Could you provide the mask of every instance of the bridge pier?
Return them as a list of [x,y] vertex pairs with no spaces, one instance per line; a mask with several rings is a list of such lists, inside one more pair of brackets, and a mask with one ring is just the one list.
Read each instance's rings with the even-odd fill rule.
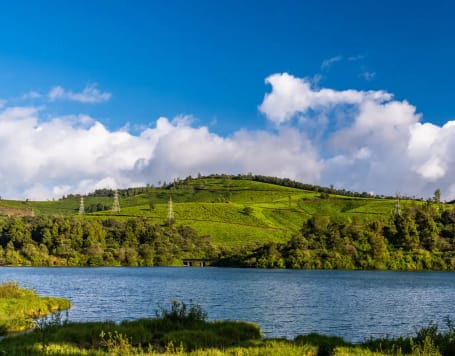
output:
[[182,261],[184,266],[189,267],[195,266],[202,267],[206,267],[218,261],[214,259],[183,259]]

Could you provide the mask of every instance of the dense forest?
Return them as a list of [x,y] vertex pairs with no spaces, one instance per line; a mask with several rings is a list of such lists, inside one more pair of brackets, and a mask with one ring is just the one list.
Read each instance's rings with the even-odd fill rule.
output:
[[152,266],[177,265],[182,264],[182,258],[205,258],[217,255],[209,237],[199,237],[191,227],[181,226],[152,225],[146,219],[134,218],[123,221],[114,218],[108,219],[85,219],[66,217],[13,217],[0,220],[0,265],[66,266]]
[[145,218],[131,218],[123,220],[116,218],[90,218],[45,216],[4,218],[0,220],[0,265],[18,265],[51,266],[55,265],[82,266],[148,266],[181,265],[184,258],[198,258],[217,259],[218,266],[234,266],[266,268],[343,269],[437,270],[455,270],[455,208],[442,205],[431,200],[421,204],[417,204],[385,217],[381,217],[374,221],[362,221],[354,218],[342,219],[327,215],[316,214],[302,223],[302,228],[285,242],[279,243],[253,244],[227,248],[213,245],[210,236],[201,236],[191,227],[175,224],[153,224]]
[[252,249],[243,249],[223,258],[219,264],[228,266],[232,265],[249,267],[272,268],[337,269],[437,270],[455,270],[455,209],[442,210],[439,205],[429,200],[424,204],[417,205],[398,213],[393,214],[386,222],[381,219],[363,224],[355,220],[345,221],[332,221],[331,216],[315,215],[305,222],[300,232],[285,243],[271,243]]

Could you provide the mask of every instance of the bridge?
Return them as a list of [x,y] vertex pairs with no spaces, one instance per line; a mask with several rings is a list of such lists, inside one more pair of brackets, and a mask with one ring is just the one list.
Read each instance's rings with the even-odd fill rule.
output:
[[183,259],[182,261],[184,265],[185,266],[190,267],[195,266],[202,267],[209,266],[218,261],[217,259],[197,259],[190,258],[186,259]]

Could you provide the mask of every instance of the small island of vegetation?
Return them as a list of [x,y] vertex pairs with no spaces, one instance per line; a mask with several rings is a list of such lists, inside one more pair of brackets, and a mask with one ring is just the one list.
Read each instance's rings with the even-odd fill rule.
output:
[[0,335],[14,332],[18,332],[35,327],[35,321],[52,313],[70,308],[71,304],[68,299],[52,297],[46,297],[37,295],[34,290],[22,288],[15,282],[10,281],[0,284]]

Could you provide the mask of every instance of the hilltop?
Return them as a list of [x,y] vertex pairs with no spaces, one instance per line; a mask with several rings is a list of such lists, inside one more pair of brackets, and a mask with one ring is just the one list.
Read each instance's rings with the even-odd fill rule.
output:
[[[73,216],[80,219],[102,219],[113,218],[123,220],[133,217],[141,217],[155,224],[161,224],[167,219],[169,198],[173,200],[173,208],[176,224],[191,226],[201,235],[209,235],[215,245],[228,247],[273,242],[284,242],[301,229],[303,224],[315,214],[330,217],[331,221],[365,222],[375,220],[388,221],[395,207],[396,201],[393,197],[372,196],[366,193],[357,193],[295,182],[288,179],[250,175],[240,176],[214,175],[195,178],[189,177],[156,187],[151,186],[118,190],[121,209],[120,214],[113,214],[110,210],[112,206],[114,191],[109,189],[98,190],[84,197],[85,215],[79,215],[80,195],[72,195],[51,201],[24,201],[0,200],[0,215],[16,216]],[[422,203],[412,199],[401,199],[401,208]]]

